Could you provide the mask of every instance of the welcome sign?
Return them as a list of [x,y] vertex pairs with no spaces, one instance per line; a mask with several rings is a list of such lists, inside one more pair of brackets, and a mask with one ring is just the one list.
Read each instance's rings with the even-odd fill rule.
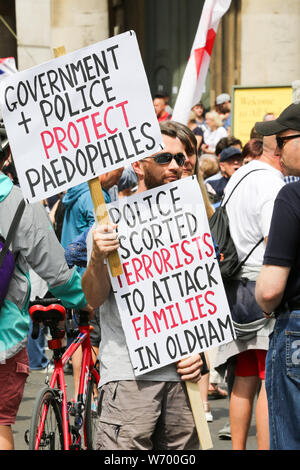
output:
[[17,73],[1,82],[0,91],[0,104],[22,192],[27,202],[34,202],[48,197],[107,172],[121,167],[159,151],[163,148],[159,126],[155,113],[147,79],[134,32],[130,31],[24,71]]

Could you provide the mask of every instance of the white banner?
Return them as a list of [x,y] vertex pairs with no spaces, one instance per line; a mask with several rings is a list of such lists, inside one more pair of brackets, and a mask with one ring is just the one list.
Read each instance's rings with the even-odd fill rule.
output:
[[120,200],[107,206],[111,222],[118,224],[118,234],[120,242],[119,254],[124,273],[116,278],[110,276],[122,323],[131,360],[135,374],[139,375],[175,362],[184,357],[227,343],[234,338],[234,330],[210,231],[206,212],[199,185],[195,177],[190,177],[147,191]]
[[41,200],[107,172],[123,166],[160,151],[163,147],[159,126],[154,109],[151,94],[134,32],[130,31],[85,48],[65,55],[33,68],[17,73],[0,82],[0,104],[21,188],[25,199],[30,202]]

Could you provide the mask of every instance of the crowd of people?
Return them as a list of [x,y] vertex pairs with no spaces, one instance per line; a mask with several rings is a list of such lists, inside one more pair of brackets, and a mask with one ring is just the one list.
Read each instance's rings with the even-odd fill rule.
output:
[[[297,395],[299,388],[299,334],[297,320],[300,314],[298,256],[300,182],[290,183],[285,177],[292,176],[297,180],[300,173],[300,104],[291,104],[278,118],[269,112],[253,128],[246,143],[231,134],[231,100],[227,92],[217,96],[214,109],[206,110],[200,101],[192,108],[189,123],[185,125],[173,121],[167,95],[162,94],[154,96],[153,103],[160,126],[164,148],[160,153],[134,162],[131,166],[109,172],[99,177],[106,202],[152,189],[180,178],[196,175],[203,196],[208,220],[220,205],[226,204],[230,230],[240,261],[246,259],[238,273],[232,279],[223,281],[235,328],[236,339],[204,354],[210,373],[201,376],[203,356],[197,354],[141,376],[134,375],[106,263],[108,255],[120,247],[116,227],[113,223],[96,224],[92,200],[87,182],[76,186],[50,200],[26,206],[11,247],[13,253],[18,254],[17,263],[1,308],[0,323],[0,385],[2,392],[0,407],[0,449],[14,449],[12,427],[15,422],[29,370],[48,370],[51,365],[45,354],[43,333],[36,341],[30,338],[29,300],[37,295],[42,296],[49,292],[60,299],[65,306],[89,311],[95,328],[91,342],[97,350],[100,363],[98,450],[137,449],[198,450],[199,442],[184,381],[198,382],[208,423],[213,420],[208,397],[229,399],[229,425],[218,433],[220,437],[231,438],[233,450],[246,449],[249,428],[256,397],[257,449],[300,449]],[[2,123],[0,153],[0,233],[5,238],[22,195]],[[79,355],[72,358],[75,392],[75,399],[81,359]]]

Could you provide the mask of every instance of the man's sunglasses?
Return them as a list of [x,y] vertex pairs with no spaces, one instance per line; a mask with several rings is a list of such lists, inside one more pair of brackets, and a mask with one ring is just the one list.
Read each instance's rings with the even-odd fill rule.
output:
[[156,163],[162,165],[168,164],[172,161],[173,157],[180,168],[181,167],[184,165],[185,161],[185,155],[182,153],[178,153],[174,155],[170,153],[166,152],[165,153],[161,153],[149,158],[153,158]]
[[296,134],[294,135],[290,135],[281,137],[277,136],[276,135],[276,140],[278,148],[281,149],[283,148],[285,141],[287,141],[296,138],[300,138],[300,134]]

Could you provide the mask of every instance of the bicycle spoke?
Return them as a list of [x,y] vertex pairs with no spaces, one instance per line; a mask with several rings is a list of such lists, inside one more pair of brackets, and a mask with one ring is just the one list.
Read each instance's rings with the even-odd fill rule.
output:
[[40,393],[36,401],[31,423],[29,445],[30,450],[56,450],[64,448],[63,437],[63,430],[61,412],[54,391],[46,386]]

